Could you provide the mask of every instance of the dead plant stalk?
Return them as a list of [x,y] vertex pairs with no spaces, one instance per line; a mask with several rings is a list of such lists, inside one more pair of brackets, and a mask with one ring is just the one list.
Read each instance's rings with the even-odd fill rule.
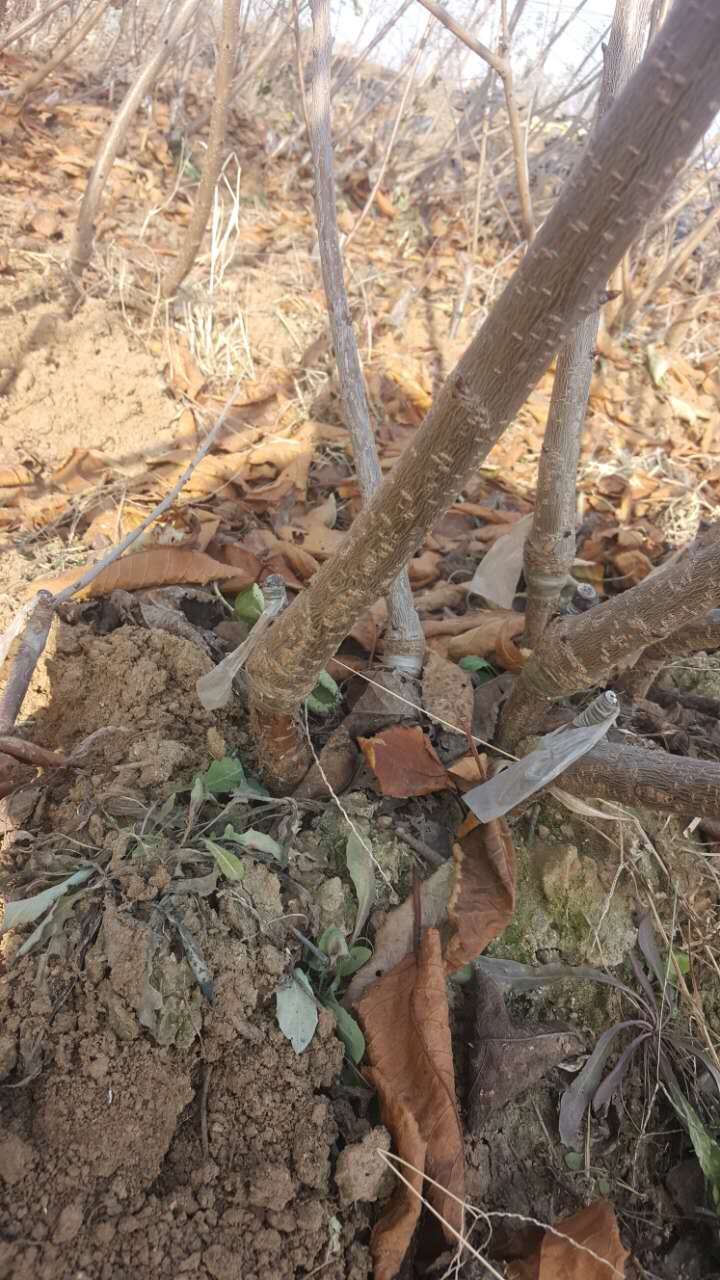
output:
[[20,105],[24,102],[28,95],[42,83],[55,69],[68,59],[83,42],[92,29],[96,26],[102,16],[110,7],[112,0],[103,0],[95,7],[91,7],[85,21],[78,26],[74,20],[63,32],[53,52],[48,59],[33,71],[19,84],[10,97],[11,102]]
[[[298,781],[303,746],[295,720],[295,748],[284,763],[269,739],[280,718],[292,723],[302,701],[360,613],[374,603],[421,544],[427,530],[461,490],[469,471],[480,463],[513,418],[573,325],[596,309],[606,280],[718,112],[717,59],[720,49],[720,10],[714,0],[695,0],[691,8],[679,4],[670,15],[650,53],[596,131],[587,150],[515,274],[439,394],[418,433],[378,492],[356,519],[340,551],[325,564],[272,629],[267,644],[249,661],[251,711],[261,760],[273,762],[272,782],[283,789]],[[658,632],[650,626],[637,647],[660,637],[703,610],[703,591],[692,590],[693,610]],[[694,567],[704,561],[701,555],[689,562]]]
[[[587,408],[600,315],[598,307],[581,320],[560,350],[539,466],[534,521],[524,550],[524,568],[528,594],[526,636],[530,648],[537,645],[551,617],[557,612],[562,590],[570,574],[575,554],[577,472]],[[641,61],[645,34],[649,19],[651,0],[616,0],[611,32],[605,52],[604,72],[598,105],[599,122]]]

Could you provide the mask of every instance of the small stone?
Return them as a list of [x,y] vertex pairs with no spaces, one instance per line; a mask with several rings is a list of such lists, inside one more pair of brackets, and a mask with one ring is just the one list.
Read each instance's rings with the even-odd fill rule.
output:
[[15,1068],[17,1061],[17,1050],[15,1036],[4,1035],[0,1037],[0,1080],[6,1079]]
[[73,1240],[78,1234],[82,1226],[84,1216],[82,1202],[74,1201],[63,1209],[59,1215],[53,1236],[53,1243],[58,1244],[64,1244]]
[[29,1171],[33,1163],[33,1151],[31,1145],[16,1135],[9,1135],[0,1142],[0,1179],[8,1185],[13,1185],[23,1179]]
[[256,1176],[250,1188],[248,1197],[251,1204],[263,1208],[281,1210],[295,1197],[296,1191],[287,1166],[268,1164]]
[[390,1135],[384,1127],[378,1126],[370,1131],[360,1142],[348,1146],[339,1154],[335,1175],[342,1206],[360,1201],[375,1202],[388,1190],[393,1176],[379,1152],[390,1150]]
[[320,912],[321,925],[323,929],[332,925],[342,928],[345,920],[345,890],[342,880],[338,877],[333,877],[322,884],[318,891],[317,900]]

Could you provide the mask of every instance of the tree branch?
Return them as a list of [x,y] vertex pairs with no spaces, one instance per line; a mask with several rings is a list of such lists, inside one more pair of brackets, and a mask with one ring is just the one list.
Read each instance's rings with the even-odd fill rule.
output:
[[615,685],[616,691],[622,691],[634,699],[645,698],[660,672],[675,660],[704,651],[712,651],[720,648],[720,609],[715,608],[704,617],[688,624],[661,641],[644,649],[634,666],[622,675]]
[[602,743],[594,748],[559,777],[556,784],[560,789],[585,798],[599,798],[639,807],[671,811],[692,816],[699,814],[709,818],[720,818],[720,765],[714,762],[672,755],[663,751],[621,746],[615,743]]
[[[263,717],[273,712],[293,715],[360,613],[374,603],[420,545],[428,528],[456,497],[473,467],[477,466],[506,428],[573,325],[596,308],[604,282],[712,121],[718,108],[717,60],[720,49],[720,9],[713,0],[694,0],[692,10],[672,11],[648,57],[604,119],[541,230],[483,326],[440,391],[424,423],[370,504],[358,515],[340,551],[329,560],[276,623],[266,645],[249,663],[251,705],[262,758]],[[702,598],[675,626],[709,607]],[[667,634],[659,625],[637,647]]]

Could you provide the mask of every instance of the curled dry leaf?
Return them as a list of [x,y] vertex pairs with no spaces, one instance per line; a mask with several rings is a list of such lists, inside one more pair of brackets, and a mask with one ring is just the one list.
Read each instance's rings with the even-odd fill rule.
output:
[[50,481],[54,487],[61,489],[66,493],[75,494],[96,486],[102,483],[111,470],[111,461],[99,452],[80,448],[75,448],[62,464],[51,473]]
[[262,561],[254,553],[238,543],[221,543],[214,540],[208,547],[209,554],[216,562],[234,571],[233,575],[228,577],[224,585],[227,591],[243,591],[258,580],[262,566]]
[[[155,548],[122,557],[100,572],[91,584],[78,593],[78,599],[107,595],[117,589],[131,591],[152,587],[185,584],[203,585],[212,581],[226,581],[235,577],[235,570],[218,562],[202,552],[177,548]],[[34,594],[41,590],[47,590],[55,594],[70,586],[92,566],[85,564],[54,578],[35,581],[27,594]]]
[[358,741],[369,766],[377,778],[379,788],[383,795],[401,798],[417,795],[426,795],[440,790],[453,789],[453,785],[427,737],[418,726],[397,725],[370,738],[359,737]]
[[374,1263],[374,1280],[393,1280],[399,1271],[415,1230],[421,1211],[421,1197],[427,1145],[421,1136],[417,1123],[409,1107],[399,1098],[378,1069],[367,1069],[364,1074],[377,1091],[383,1124],[393,1136],[398,1156],[405,1162],[400,1169],[409,1186],[399,1180],[396,1189],[382,1218],[374,1227],[371,1239],[371,1251]]
[[445,949],[446,971],[451,973],[476,958],[509,924],[514,910],[515,892],[514,850],[509,828],[502,818],[478,825],[470,814],[458,831],[458,837],[452,849],[455,872],[452,890],[448,903],[448,917],[452,930]]
[[494,654],[501,633],[506,642],[512,639],[523,631],[525,624],[524,616],[504,610],[487,610],[485,618],[471,630],[452,638],[448,647],[448,657],[457,662],[463,657],[474,656],[486,657]]
[[600,1200],[555,1223],[554,1228],[560,1235],[546,1230],[538,1252],[527,1259],[511,1263],[508,1270],[508,1280],[607,1280],[625,1276],[625,1262],[629,1256],[620,1239],[617,1221],[613,1207],[608,1201]]
[[625,580],[628,586],[635,586],[651,573],[653,568],[652,562],[646,554],[638,549],[618,552],[612,560],[616,568]]
[[318,800],[327,798],[329,794],[329,785],[337,796],[346,790],[355,774],[360,760],[360,752],[342,723],[330,736],[319,754],[319,764],[314,762],[294,793],[296,798]]
[[31,485],[34,481],[34,477],[30,469],[22,465],[9,465],[7,466],[0,466],[0,488],[10,488]]
[[504,624],[499,633],[496,641],[494,654],[496,663],[506,671],[516,675],[521,670],[530,655],[531,650],[519,648],[514,642],[512,636],[517,633],[517,624],[512,621]]
[[412,559],[408,565],[408,570],[412,588],[426,587],[437,580],[439,573],[440,556],[437,552],[426,550]]
[[[444,966],[439,932],[433,928],[424,932],[418,950],[373,984],[359,1002],[358,1013],[366,1035],[367,1055],[372,1070],[379,1072],[384,1082],[386,1102],[408,1108],[416,1120],[421,1139],[427,1144],[425,1170],[438,1186],[428,1184],[427,1197],[445,1225],[446,1238],[454,1244],[463,1225],[464,1158],[463,1135],[457,1107]],[[388,1269],[382,1273],[389,1279],[397,1273]]]

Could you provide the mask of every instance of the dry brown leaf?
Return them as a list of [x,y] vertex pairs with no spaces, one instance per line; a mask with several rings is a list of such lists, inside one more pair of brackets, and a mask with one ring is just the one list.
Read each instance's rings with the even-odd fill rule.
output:
[[426,550],[411,560],[408,565],[408,569],[411,585],[414,589],[428,586],[439,578],[439,565],[441,557],[438,553]]
[[427,1147],[410,1108],[400,1100],[379,1070],[367,1069],[364,1074],[377,1091],[382,1121],[393,1137],[397,1154],[404,1163],[399,1168],[408,1185],[398,1179],[396,1188],[382,1218],[373,1229],[370,1248],[374,1263],[374,1280],[393,1280],[399,1271],[418,1222],[422,1205],[421,1196]]
[[334,528],[337,520],[337,503],[334,493],[331,493],[323,503],[309,511],[298,519],[297,523],[305,530],[316,528]]
[[280,576],[288,587],[293,591],[302,591],[304,583],[296,576],[283,554],[272,555],[264,561],[262,569],[258,579],[260,586],[270,574]]
[[34,529],[44,528],[65,515],[69,508],[70,501],[66,494],[48,493],[35,498],[20,497],[17,503],[25,524]]
[[639,550],[628,550],[617,553],[613,558],[614,565],[626,580],[628,585],[633,586],[642,581],[653,569],[652,562],[645,553]]
[[398,212],[387,196],[379,189],[375,195],[375,203],[380,213],[385,217],[392,220],[398,216]]
[[110,461],[101,453],[91,450],[75,448],[62,464],[51,473],[49,482],[66,493],[75,494],[102,483],[110,471]]
[[396,384],[411,403],[423,414],[428,411],[432,403],[432,395],[416,379],[412,377],[401,364],[387,364],[384,371],[386,376]]
[[[78,599],[106,595],[117,589],[132,591],[153,587],[186,584],[205,584],[212,581],[225,581],[234,577],[237,571],[220,563],[203,552],[178,548],[155,548],[124,556],[101,571],[93,582],[77,595]],[[30,595],[42,589],[56,593],[69,586],[84,574],[91,565],[83,565],[54,578],[35,580],[30,589]]]
[[[492,623],[495,630],[500,630],[503,622],[514,619],[521,616],[510,610],[480,610],[471,613],[439,620],[430,619],[423,624],[423,629],[426,637],[445,635],[452,637]],[[463,590],[464,597],[467,591]]]
[[[385,915],[376,931],[373,955],[370,961],[353,975],[344,999],[348,1006],[356,1005],[370,985],[401,962],[414,948],[415,915],[416,909],[415,897],[412,893],[402,904]],[[420,884],[419,891],[421,920],[424,927],[438,927],[447,920],[447,906],[455,873],[454,865],[449,859]]]
[[494,653],[501,634],[505,642],[524,631],[525,620],[522,615],[503,610],[488,610],[482,622],[464,634],[453,637],[448,646],[448,656],[455,661],[467,656],[487,657]]
[[[246,458],[241,458],[234,454],[220,455],[210,454],[202,458],[183,487],[183,496],[204,499],[212,496],[233,497],[235,493],[232,484],[242,484],[248,477],[248,467]],[[162,488],[164,492],[173,487],[186,468],[190,457],[189,453],[178,466],[164,475]]]
[[294,792],[295,798],[310,799],[326,799],[329,785],[336,796],[346,790],[355,774],[360,760],[360,752],[342,723],[330,736],[319,754],[319,763],[314,763]]
[[49,239],[58,236],[62,229],[60,220],[56,213],[48,209],[38,211],[30,220],[29,226],[39,234]]
[[445,949],[446,971],[450,973],[476,958],[509,924],[514,910],[515,892],[514,851],[509,828],[502,818],[480,825],[469,815],[475,826],[468,819],[460,829],[453,850],[455,875],[448,905],[448,916],[452,931]]
[[436,586],[418,592],[414,597],[415,607],[419,613],[436,611],[445,608],[457,608],[464,602],[466,595],[465,588],[461,585],[456,585],[448,583],[440,583]]
[[612,1269],[621,1276],[625,1276],[625,1263],[629,1254],[622,1244],[614,1209],[608,1201],[600,1200],[555,1223],[555,1231],[562,1232],[561,1237],[546,1230],[538,1252],[528,1259],[511,1263],[508,1270],[508,1280],[607,1280],[613,1273]]
[[224,588],[231,592],[244,590],[258,580],[262,566],[261,560],[251,551],[237,543],[225,543],[212,542],[209,546],[209,554],[215,561],[232,570],[224,584]]
[[397,725],[370,738],[359,737],[358,742],[370,768],[376,776],[379,788],[383,795],[401,798],[417,795],[424,795],[453,787],[446,770],[435,753],[427,737],[418,726]]
[[[396,1103],[409,1109],[416,1120],[421,1138],[427,1144],[425,1172],[440,1186],[428,1184],[427,1197],[443,1222],[447,1239],[454,1244],[463,1225],[464,1159],[463,1133],[455,1098],[455,1084],[444,965],[439,931],[426,928],[417,950],[370,987],[356,1008],[366,1036],[368,1060],[373,1071],[379,1072],[384,1083],[386,1104]],[[396,1273],[387,1270],[388,1280]]]
[[[322,525],[302,531],[302,549],[320,560],[325,560],[334,554],[343,543],[345,536],[343,531],[335,529],[329,529]],[[287,526],[279,530],[280,540],[294,543],[299,531]]]
[[169,363],[165,371],[166,380],[176,395],[185,395],[192,400],[196,400],[205,383],[205,379],[191,353],[186,338],[172,330],[168,330]]
[[457,665],[430,651],[426,656],[422,678],[422,702],[425,712],[431,717],[458,727],[462,731],[472,723],[474,694],[470,676]]
[[0,488],[8,488],[31,485],[34,481],[33,473],[27,467],[20,465],[11,465],[9,466],[0,466]]
[[530,649],[520,648],[513,642],[512,636],[517,633],[517,627],[515,621],[509,621],[504,624],[500,631],[496,642],[494,655],[496,664],[506,671],[515,674],[522,670],[531,653]]

